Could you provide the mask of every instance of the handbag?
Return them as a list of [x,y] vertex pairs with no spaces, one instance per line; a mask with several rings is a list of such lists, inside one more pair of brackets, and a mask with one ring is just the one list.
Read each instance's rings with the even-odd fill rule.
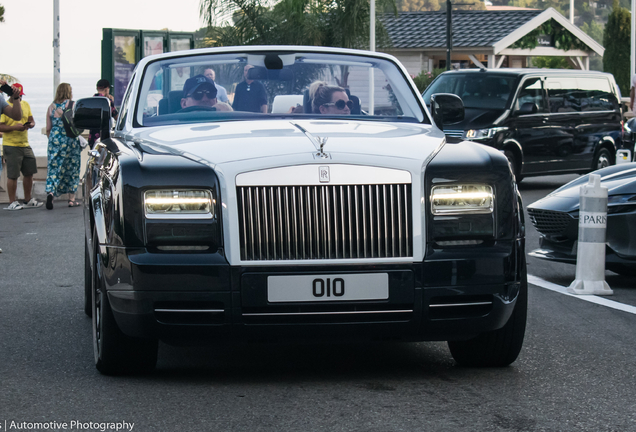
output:
[[74,101],[70,100],[72,101],[67,102],[67,107],[63,111],[61,118],[65,131],[66,136],[70,138],[76,138],[83,132],[83,128],[82,130],[76,128],[73,121],[73,109]]

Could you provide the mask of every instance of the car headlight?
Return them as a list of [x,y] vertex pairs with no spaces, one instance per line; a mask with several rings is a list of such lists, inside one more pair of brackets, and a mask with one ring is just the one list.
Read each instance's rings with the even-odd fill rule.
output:
[[214,200],[210,191],[206,190],[166,189],[164,190],[149,190],[144,193],[144,209],[146,218],[151,219],[212,219],[214,216]]
[[431,191],[431,212],[435,215],[451,215],[471,213],[474,214],[485,214],[493,212],[494,202],[493,189],[491,186],[482,184],[456,184],[454,185],[446,185],[434,186]]
[[503,131],[509,129],[506,127],[497,127],[493,128],[484,129],[476,130],[470,130],[466,131],[464,138],[470,140],[475,140],[488,139],[494,137],[498,132]]

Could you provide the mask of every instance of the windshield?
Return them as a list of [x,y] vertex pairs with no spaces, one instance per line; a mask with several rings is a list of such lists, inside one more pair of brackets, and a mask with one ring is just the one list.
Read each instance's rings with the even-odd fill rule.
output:
[[135,117],[136,123],[141,126],[239,119],[294,117],[356,117],[371,120],[429,122],[412,88],[398,67],[390,61],[371,57],[325,53],[279,52],[201,54],[153,61],[146,67],[140,87]]
[[429,104],[431,95],[437,93],[451,93],[459,96],[462,100],[466,108],[499,109],[505,109],[512,92],[515,77],[503,75],[496,75],[488,73],[469,73],[471,74],[450,72],[440,75],[425,91],[423,95],[424,101]]

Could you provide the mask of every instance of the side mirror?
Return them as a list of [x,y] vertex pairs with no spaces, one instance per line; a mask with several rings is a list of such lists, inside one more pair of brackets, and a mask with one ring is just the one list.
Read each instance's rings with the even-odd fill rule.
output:
[[110,124],[111,112],[109,99],[105,97],[91,97],[80,99],[76,102],[73,109],[73,121],[75,126],[79,129],[98,129],[102,140],[110,137]]
[[521,115],[534,114],[538,112],[538,108],[536,104],[531,102],[526,102],[528,103],[523,103],[520,108],[516,113],[517,115]]
[[433,119],[438,128],[442,130],[444,125],[459,123],[464,119],[464,106],[461,98],[453,94],[441,93],[433,94],[430,99],[430,106]]

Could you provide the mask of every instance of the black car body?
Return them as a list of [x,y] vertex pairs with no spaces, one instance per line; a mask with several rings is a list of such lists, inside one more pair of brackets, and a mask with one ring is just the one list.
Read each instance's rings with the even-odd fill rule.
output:
[[[348,50],[307,47],[232,47],[146,57],[136,68],[112,137],[108,137],[108,105],[106,99],[92,98],[77,101],[74,120],[79,127],[101,127],[106,136],[91,153],[85,180],[86,274],[85,312],[93,317],[96,368],[105,374],[151,369],[156,361],[158,339],[171,344],[208,343],[217,341],[336,340],[447,340],[457,362],[481,366],[507,365],[515,360],[523,342],[527,296],[523,215],[520,197],[506,158],[498,151],[468,142],[449,144],[434,124],[405,69],[392,56]],[[205,64],[219,65],[217,80],[230,71],[240,77],[247,60],[258,67],[269,92],[293,88],[294,83],[276,81],[320,72],[322,77],[334,70],[369,77],[369,66],[393,81],[385,94],[375,92],[376,115],[370,114],[363,87],[349,86],[362,102],[363,113],[357,115],[271,114],[213,111],[162,113],[161,104],[154,106],[156,76],[168,77],[174,67],[190,68],[192,76]],[[432,116],[438,123],[450,117],[436,108]],[[301,96],[306,81],[294,91]],[[171,84],[164,83],[164,98]]]
[[512,165],[518,181],[524,177],[548,174],[583,173],[615,164],[617,150],[623,149],[622,110],[620,103],[620,92],[611,74],[591,71],[532,69],[471,69],[467,70],[446,72],[437,77],[422,95],[427,103],[431,94],[443,92],[455,94],[462,98],[466,111],[464,122],[444,127],[446,135],[477,142],[491,146],[505,153]]
[[[632,275],[636,274],[636,206],[636,163],[627,163],[599,170],[593,173],[601,176],[601,185],[608,188],[608,206],[606,240],[606,268],[619,274]],[[527,209],[531,221],[540,234],[540,248],[529,253],[530,256],[553,261],[576,264],[580,186],[587,183],[589,175],[585,175],[561,187],[544,198],[529,205]]]

